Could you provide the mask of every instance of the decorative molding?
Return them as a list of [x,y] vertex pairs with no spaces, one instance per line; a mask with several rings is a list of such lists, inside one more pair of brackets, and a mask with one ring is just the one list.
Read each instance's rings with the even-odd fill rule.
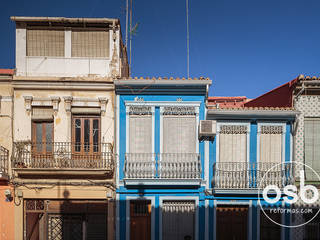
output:
[[104,97],[92,98],[77,98],[70,96],[65,96],[64,99],[65,104],[65,108],[67,112],[71,112],[71,108],[74,107],[93,107],[100,108],[100,113],[103,114],[106,112],[106,106],[108,102],[108,99]]
[[165,106],[163,110],[163,115],[196,115],[196,111],[195,107],[189,106]]
[[129,109],[129,115],[152,115],[151,106],[130,106]]
[[33,98],[32,96],[24,96],[25,102],[25,106],[27,113],[30,113],[32,108],[32,104],[31,106]]
[[73,99],[73,97],[71,96],[62,97],[64,98],[65,106],[66,113],[67,112],[71,112],[71,106]]
[[283,127],[281,126],[274,126],[271,125],[267,126],[261,126],[261,134],[282,134],[283,132]]
[[223,134],[246,134],[248,131],[248,127],[245,125],[221,125],[220,129],[220,133]]
[[104,97],[100,97],[98,98],[99,100],[101,109],[101,113],[104,114],[105,114],[106,110],[106,106],[108,102],[108,101],[109,100]]

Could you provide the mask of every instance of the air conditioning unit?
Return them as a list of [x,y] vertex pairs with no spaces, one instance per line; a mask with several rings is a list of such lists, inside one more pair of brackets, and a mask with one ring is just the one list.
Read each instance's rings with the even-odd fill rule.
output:
[[198,132],[199,136],[199,140],[213,140],[216,135],[216,121],[214,120],[200,120],[199,128]]

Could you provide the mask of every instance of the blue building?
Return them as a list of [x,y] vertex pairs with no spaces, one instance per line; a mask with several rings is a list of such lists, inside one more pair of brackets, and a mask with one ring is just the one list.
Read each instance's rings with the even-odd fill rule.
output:
[[[289,229],[276,224],[290,225],[290,215],[280,211],[269,211],[273,209],[286,207],[283,198],[282,190],[285,185],[293,182],[292,168],[293,152],[293,128],[297,112],[292,109],[289,104],[281,102],[281,98],[288,97],[279,95],[275,98],[268,95],[249,101],[240,97],[222,99],[218,97],[209,98],[209,105],[206,119],[216,121],[217,129],[215,140],[209,143],[209,187],[210,196],[206,197],[205,205],[209,207],[207,217],[209,235],[206,239],[290,239]],[[281,199],[273,204],[268,203],[262,199],[262,189],[268,185],[276,185],[281,191]]]
[[116,226],[117,239],[150,239],[154,240],[183,239],[205,239],[206,230],[205,223],[206,216],[205,203],[205,191],[208,184],[208,159],[209,155],[205,156],[205,143],[198,140],[198,126],[200,121],[206,119],[206,98],[211,80],[203,78],[195,79],[176,79],[170,78],[134,79],[130,78],[115,81],[116,101],[116,133],[117,137],[116,150],[118,155],[117,190]]

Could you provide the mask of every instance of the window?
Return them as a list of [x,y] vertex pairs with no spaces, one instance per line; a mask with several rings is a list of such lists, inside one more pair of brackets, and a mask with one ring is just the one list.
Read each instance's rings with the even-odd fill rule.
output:
[[33,121],[32,124],[32,131],[33,153],[40,154],[42,154],[51,153],[53,150],[52,146],[53,142],[53,121]]
[[50,29],[27,29],[27,56],[47,56],[62,57],[65,55],[64,52],[65,45],[64,34],[64,30]]
[[226,162],[247,162],[247,125],[221,125],[219,135],[219,162],[223,163]]
[[281,163],[282,157],[282,149],[283,145],[282,140],[283,126],[275,125],[263,125],[261,126],[260,139],[260,162],[267,163]]
[[[305,118],[304,125],[304,135],[305,157],[305,164],[309,166],[314,170],[317,172],[320,172],[320,119],[318,118]],[[306,173],[306,179],[312,181],[319,181],[318,177],[309,169],[307,168],[305,169]]]
[[108,30],[72,30],[72,38],[71,43],[72,47],[72,57],[105,57],[103,58],[109,57],[109,34]]
[[74,115],[73,118],[73,128],[72,126],[73,134],[73,144],[74,142],[73,152],[81,154],[94,153],[100,152],[100,117],[98,116],[78,116]]
[[196,125],[196,116],[195,107],[183,107],[164,107],[163,118],[163,153],[196,153]]
[[152,144],[152,120],[151,107],[139,106],[131,106],[129,112],[129,149],[129,153],[153,153]]

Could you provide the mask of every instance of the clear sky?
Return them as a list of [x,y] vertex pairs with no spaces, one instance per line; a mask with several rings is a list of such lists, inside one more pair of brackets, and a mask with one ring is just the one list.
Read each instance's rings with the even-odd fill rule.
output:
[[[320,76],[320,0],[189,0],[190,52],[190,77],[204,76],[213,79],[213,84],[209,94],[217,96],[246,96],[253,98],[282,84],[293,79],[300,74]],[[182,77],[187,75],[186,60],[186,13],[185,0],[133,0],[133,23],[139,22],[138,33],[132,40],[133,52],[132,76],[165,76]],[[0,26],[2,30],[2,35],[0,39],[0,68],[15,68],[15,40],[14,23],[10,21],[9,16],[52,16],[75,17],[105,17],[120,18],[124,37],[125,21],[125,0],[2,0],[0,10]]]

